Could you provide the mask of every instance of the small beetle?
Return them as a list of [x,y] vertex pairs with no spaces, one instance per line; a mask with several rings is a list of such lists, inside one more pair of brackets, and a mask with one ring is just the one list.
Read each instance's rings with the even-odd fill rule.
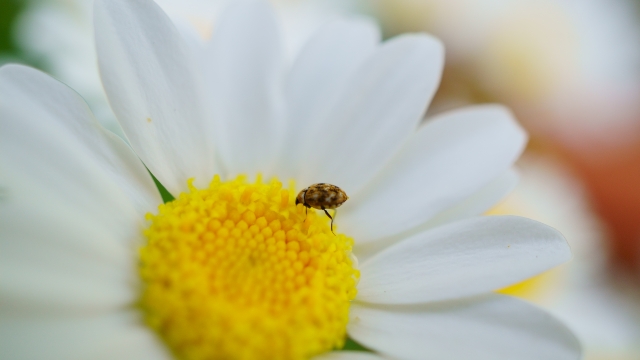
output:
[[296,198],[296,205],[301,203],[307,208],[313,208],[324,211],[327,216],[331,219],[331,230],[333,234],[333,217],[328,213],[326,209],[335,209],[341,206],[348,198],[345,192],[337,186],[324,183],[318,183],[309,186],[301,191]]

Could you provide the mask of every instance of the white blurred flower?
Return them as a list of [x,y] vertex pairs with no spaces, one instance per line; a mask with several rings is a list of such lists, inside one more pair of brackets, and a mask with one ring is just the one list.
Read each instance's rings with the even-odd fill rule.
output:
[[[529,128],[546,136],[557,136],[566,142],[619,141],[638,130],[640,87],[640,26],[637,18],[638,10],[634,2],[627,0],[495,0],[488,1],[469,0],[380,0],[377,14],[393,33],[423,29],[438,35],[447,46],[449,63],[457,81],[467,82],[484,93],[483,97],[506,102],[513,107]],[[454,98],[464,95],[457,86],[449,95]]]
[[[510,168],[524,147],[526,136],[506,109],[492,104],[443,114],[420,125],[422,116],[437,87],[444,59],[440,42],[427,35],[401,36],[380,44],[377,28],[367,21],[330,23],[311,39],[289,69],[284,62],[275,14],[263,2],[241,2],[220,19],[213,36],[201,50],[180,33],[163,11],[149,0],[98,0],[95,12],[98,59],[105,90],[135,154],[123,141],[100,127],[78,93],[36,70],[14,65],[0,69],[0,159],[5,196],[0,204],[0,301],[0,353],[3,358],[38,359],[170,359],[307,357],[332,350],[348,334],[377,354],[338,352],[322,355],[323,359],[417,359],[428,358],[481,359],[579,359],[579,344],[567,329],[544,312],[521,301],[491,292],[556,266],[571,257],[562,235],[546,225],[520,217],[477,217],[513,187],[516,178]],[[340,185],[352,197],[340,211],[338,236],[331,234],[327,220],[292,204],[295,189],[284,190],[279,182],[247,184],[234,175],[261,173],[305,185],[322,180]],[[387,245],[357,266],[346,233],[356,239],[355,256],[360,245],[379,243]],[[156,209],[161,201],[145,165],[177,199]]]
[[563,233],[571,247],[574,257],[571,262],[525,282],[506,289],[505,293],[521,297],[542,306],[564,321],[576,334],[583,344],[585,360],[624,359],[637,359],[640,355],[640,308],[635,295],[621,291],[620,286],[614,282],[608,273],[605,262],[606,254],[603,244],[606,234],[598,220],[590,210],[582,188],[561,165],[539,155],[528,154],[521,158],[518,164],[521,181],[512,193],[489,213],[494,214],[523,216],[549,224]]

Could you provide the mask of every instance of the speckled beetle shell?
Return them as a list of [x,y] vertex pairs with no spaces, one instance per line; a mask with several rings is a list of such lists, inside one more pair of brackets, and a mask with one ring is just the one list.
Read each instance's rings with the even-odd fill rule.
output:
[[341,206],[348,198],[345,192],[337,186],[324,183],[316,183],[304,189],[297,195],[296,204],[302,204],[308,208],[311,207],[319,210],[330,209],[335,209]]

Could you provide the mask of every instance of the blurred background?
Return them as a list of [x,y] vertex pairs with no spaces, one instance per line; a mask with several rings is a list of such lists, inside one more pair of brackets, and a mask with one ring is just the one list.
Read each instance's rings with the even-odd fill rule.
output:
[[[427,115],[474,103],[498,102],[508,105],[531,136],[528,148],[518,164],[522,179],[516,191],[489,213],[522,215],[550,224],[563,232],[573,249],[574,259],[571,263],[503,291],[527,299],[548,309],[573,329],[583,343],[587,360],[640,360],[640,0],[273,0],[283,21],[288,57],[292,59],[308,37],[323,24],[341,17],[370,17],[380,24],[385,39],[406,32],[430,32],[445,43],[447,59],[441,87]],[[91,22],[92,0],[0,0],[0,63],[17,62],[40,68],[74,88],[85,98],[100,121],[110,130],[122,134],[104,97],[97,72]],[[217,15],[229,0],[157,0],[178,26],[198,32],[204,38],[210,36]]]

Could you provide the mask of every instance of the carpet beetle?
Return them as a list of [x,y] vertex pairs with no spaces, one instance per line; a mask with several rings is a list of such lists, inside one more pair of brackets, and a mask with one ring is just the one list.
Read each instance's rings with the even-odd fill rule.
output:
[[331,219],[331,230],[333,234],[333,218],[327,211],[327,209],[335,209],[339,207],[348,200],[348,197],[344,191],[337,186],[324,183],[318,183],[309,186],[301,191],[296,198],[296,204],[303,204],[307,209],[312,208],[324,211],[327,216]]

